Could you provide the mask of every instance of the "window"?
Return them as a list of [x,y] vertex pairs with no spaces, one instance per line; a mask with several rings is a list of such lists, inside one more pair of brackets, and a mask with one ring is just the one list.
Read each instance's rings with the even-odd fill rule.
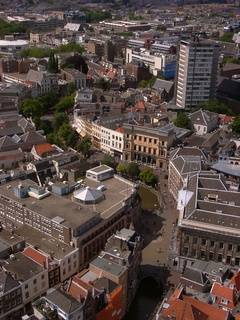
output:
[[223,242],[220,242],[219,244],[219,248],[222,249],[224,245]]
[[226,263],[229,264],[231,263],[231,256],[227,256]]
[[193,244],[197,244],[198,240],[197,236],[196,238],[195,236],[193,239]]
[[37,279],[34,279],[33,282],[35,285],[37,283]]
[[218,254],[218,262],[222,262],[222,255],[220,254]]
[[25,290],[28,289],[28,284],[25,285]]
[[186,236],[184,240],[185,243],[188,243],[189,241],[189,236]]
[[210,244],[211,247],[214,247],[214,241],[211,241]]
[[44,279],[45,275],[43,273],[41,276],[41,279]]
[[228,250],[231,251],[233,246],[231,245],[233,244],[229,244],[228,246]]
[[202,245],[206,245],[206,239],[202,239],[201,242]]
[[144,142],[146,142],[147,138],[145,136],[144,138]]
[[26,299],[29,298],[29,292],[27,292],[26,291],[25,296]]
[[209,254],[209,260],[213,260],[214,258],[214,254],[215,253],[211,252]]

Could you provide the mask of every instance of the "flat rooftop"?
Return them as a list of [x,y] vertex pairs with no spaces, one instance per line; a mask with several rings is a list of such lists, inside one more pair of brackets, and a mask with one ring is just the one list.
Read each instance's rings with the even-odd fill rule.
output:
[[87,179],[85,180],[86,186],[94,188],[104,184],[107,189],[104,191],[105,199],[99,203],[94,205],[81,203],[76,200],[72,200],[72,194],[65,196],[60,196],[51,193],[46,197],[40,200],[32,197],[23,198],[19,198],[14,195],[13,188],[18,186],[20,184],[28,186],[36,186],[38,185],[31,180],[15,180],[0,186],[0,195],[4,196],[17,202],[22,204],[22,205],[30,210],[50,219],[54,219],[58,216],[64,219],[61,225],[69,227],[73,229],[90,221],[91,219],[96,218],[100,215],[100,218],[107,219],[122,207],[125,200],[131,197],[134,191],[133,189],[133,185],[130,181],[114,177],[102,182],[97,182]]
[[125,271],[125,267],[122,266],[118,264],[106,259],[103,257],[97,257],[97,258],[92,261],[91,261],[90,265],[92,265],[100,269],[104,270],[104,271],[114,275],[115,276],[119,276]]
[[114,170],[110,167],[106,165],[102,165],[98,166],[94,168],[87,170],[95,173],[102,173],[110,171],[112,171]]
[[24,241],[23,237],[19,236],[18,235],[14,233],[15,234],[12,234],[9,232],[3,229],[0,232],[0,243],[3,243],[7,245],[8,246],[12,246],[17,244],[22,241]]
[[36,275],[43,271],[43,268],[38,264],[33,261],[29,258],[28,258],[20,252],[14,255],[14,259],[10,259],[6,260],[6,264],[4,264],[3,268],[7,271],[13,274],[15,274],[18,281],[26,281]]
[[23,238],[27,244],[32,246],[36,248],[41,252],[48,254],[59,260],[63,258],[68,254],[74,250],[74,248],[54,238],[49,236],[46,234],[32,228],[26,225],[25,225],[15,230],[15,234]]

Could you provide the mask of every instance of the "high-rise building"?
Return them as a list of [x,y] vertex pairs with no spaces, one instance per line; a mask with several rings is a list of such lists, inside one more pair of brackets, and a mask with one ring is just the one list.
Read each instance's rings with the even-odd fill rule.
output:
[[219,45],[216,42],[208,40],[200,40],[197,36],[193,40],[187,41],[182,40],[180,44],[178,70],[176,92],[176,105],[180,108],[189,108],[194,107],[205,101],[215,98],[218,66],[218,61],[220,49]]

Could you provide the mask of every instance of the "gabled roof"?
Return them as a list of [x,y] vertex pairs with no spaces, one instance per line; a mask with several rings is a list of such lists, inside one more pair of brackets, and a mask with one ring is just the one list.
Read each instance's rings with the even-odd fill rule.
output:
[[102,277],[103,278],[99,278],[94,281],[93,284],[94,287],[100,290],[105,290],[107,294],[110,294],[116,289],[118,285],[114,282],[109,279]]
[[24,249],[23,254],[29,258],[43,267],[46,267],[46,263],[48,259],[49,258],[37,250],[29,246],[30,247],[25,248],[25,251]]
[[185,174],[193,172],[197,172],[201,170],[201,158],[198,156],[180,156],[171,161],[173,162],[172,163],[178,171],[179,173],[184,174]]
[[217,308],[214,306],[196,299],[187,296],[183,296],[182,298],[173,299],[169,299],[169,301],[164,305],[167,307],[163,307],[162,314],[161,312],[162,319],[187,320],[227,320],[229,317],[229,312],[222,309]]
[[12,277],[9,273],[2,271],[0,271],[0,292],[4,294],[13,289],[19,286],[19,282]]
[[162,92],[164,89],[168,94],[172,88],[174,83],[172,81],[168,81],[161,79],[156,79],[156,80],[152,88],[158,91]]
[[189,116],[192,123],[197,124],[204,125],[208,125],[211,121],[219,119],[218,118],[218,114],[211,112],[207,110],[204,110],[200,109],[194,112]]
[[212,287],[211,292],[212,295],[223,298],[229,301],[230,302],[234,303],[234,289],[220,284],[220,283],[215,282]]
[[41,143],[43,144],[38,144],[33,146],[33,148],[34,148],[37,155],[42,156],[45,154],[49,153],[54,151],[54,149],[51,144],[47,143]]
[[0,151],[8,151],[17,149],[18,147],[17,143],[10,137],[9,136],[5,136],[0,138]]
[[206,155],[204,153],[200,148],[196,147],[182,147],[184,148],[180,148],[174,149],[174,150],[170,152],[170,159],[173,159],[179,156],[197,156],[201,157],[202,160],[207,161]]
[[24,143],[33,144],[38,144],[45,143],[46,140],[45,139],[41,134],[35,131],[30,131],[28,132],[27,132],[22,135],[21,134],[21,138]]
[[55,290],[54,290],[46,296],[46,300],[55,305],[68,315],[69,315],[81,307],[81,304],[75,299],[71,296],[59,289]]
[[43,80],[44,74],[42,71],[38,71],[36,70],[30,69],[28,72],[26,79],[28,81],[35,82],[39,84],[40,86],[42,81]]

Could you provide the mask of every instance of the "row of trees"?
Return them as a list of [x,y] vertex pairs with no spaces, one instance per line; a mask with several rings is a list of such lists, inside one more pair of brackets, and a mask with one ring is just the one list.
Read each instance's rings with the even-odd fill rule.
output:
[[94,23],[99,22],[105,20],[112,19],[112,16],[110,11],[100,10],[92,10],[88,8],[81,8],[81,10],[85,13],[86,17],[86,22],[89,23]]
[[22,23],[12,22],[8,22],[2,19],[0,19],[0,36],[5,36],[7,34],[21,33],[25,33],[26,32],[26,28],[24,27]]
[[76,53],[81,54],[84,52],[84,48],[79,44],[75,43],[70,43],[66,44],[63,44],[54,49],[46,48],[48,47],[31,47],[23,49],[20,54],[21,54],[21,57],[25,57],[23,58],[30,57],[39,58],[50,57],[51,53],[63,53],[72,52]]
[[152,168],[146,167],[145,168],[141,170],[138,165],[138,164],[133,162],[129,163],[126,163],[122,162],[117,165],[116,170],[117,172],[123,176],[124,176],[133,180],[139,179],[143,182],[147,184],[147,185],[154,186],[158,183],[158,176],[154,174],[154,172]]

